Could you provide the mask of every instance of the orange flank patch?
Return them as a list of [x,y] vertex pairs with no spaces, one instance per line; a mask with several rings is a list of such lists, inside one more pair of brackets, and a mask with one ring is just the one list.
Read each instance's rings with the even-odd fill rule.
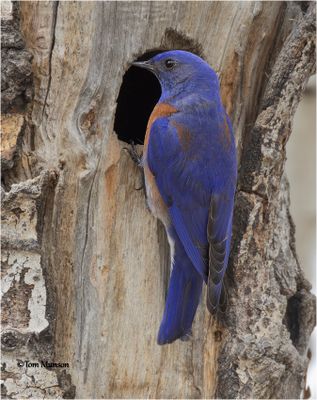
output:
[[148,144],[151,127],[155,120],[161,117],[169,116],[177,112],[178,110],[174,107],[171,105],[167,103],[158,103],[154,108],[151,114],[148,122],[147,127],[144,143],[145,148],[146,148]]
[[146,163],[144,167],[144,171],[147,190],[147,196],[148,204],[153,214],[157,217],[167,226],[169,223],[169,219],[167,207],[165,204],[156,184],[155,178]]
[[229,126],[225,115],[224,114],[223,125],[223,140],[222,140],[224,147],[229,147],[231,142],[231,135]]
[[191,143],[191,134],[189,130],[184,126],[174,121],[173,120],[172,125],[176,128],[179,141],[184,151],[188,151],[190,147]]
[[179,111],[174,107],[169,104],[165,103],[159,103],[154,108],[148,122],[144,144],[144,151],[145,157],[144,170],[147,192],[147,198],[148,204],[153,214],[161,220],[166,226],[169,225],[169,217],[167,207],[164,202],[158,189],[154,176],[150,170],[147,161],[146,157],[151,127],[155,120],[161,117],[166,117],[171,115]]

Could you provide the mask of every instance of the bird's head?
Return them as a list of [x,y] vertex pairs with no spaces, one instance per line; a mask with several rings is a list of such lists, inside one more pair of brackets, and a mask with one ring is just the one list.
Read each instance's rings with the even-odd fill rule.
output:
[[215,90],[219,87],[217,75],[205,61],[196,55],[187,51],[177,50],[162,52],[147,61],[131,63],[132,65],[146,69],[155,74],[161,85],[164,98],[165,97],[172,96],[184,91],[199,90],[203,91],[212,89],[213,85]]

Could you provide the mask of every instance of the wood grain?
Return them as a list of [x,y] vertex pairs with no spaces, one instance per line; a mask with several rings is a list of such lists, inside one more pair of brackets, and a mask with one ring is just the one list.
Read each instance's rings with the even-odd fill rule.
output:
[[[33,54],[34,101],[26,114],[27,124],[20,161],[7,179],[7,191],[27,173],[35,177],[46,171],[56,171],[56,185],[45,192],[39,217],[41,266],[45,280],[47,331],[50,345],[43,345],[43,338],[39,339],[38,355],[47,352],[52,359],[71,363],[67,371],[58,371],[59,389],[69,397],[88,398],[297,398],[304,385],[303,377],[307,366],[306,347],[314,322],[314,302],[297,260],[288,208],[288,187],[284,176],[285,144],[290,133],[292,118],[308,77],[314,70],[314,27],[312,6],[305,10],[293,2],[146,2],[33,2],[20,2],[21,26],[28,50]],[[161,347],[156,344],[156,336],[163,311],[169,271],[168,245],[163,228],[147,209],[143,191],[138,190],[142,177],[113,130],[117,99],[123,76],[132,61],[148,51],[167,47],[181,49],[201,49],[204,57],[219,74],[223,101],[233,122],[240,163],[239,184],[236,197],[235,221],[228,292],[228,311],[224,317],[225,325],[213,320],[206,309],[205,294],[195,319],[192,340]],[[295,315],[300,330],[296,339],[291,339],[292,327],[287,322],[288,315]],[[288,313],[289,298],[299,298],[300,307]],[[303,305],[309,318],[304,319]]]

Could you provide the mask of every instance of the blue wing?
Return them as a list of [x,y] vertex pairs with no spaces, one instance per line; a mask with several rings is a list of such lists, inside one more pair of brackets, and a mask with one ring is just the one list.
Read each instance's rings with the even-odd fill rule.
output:
[[[210,311],[218,306],[221,291],[222,281],[227,264],[230,247],[231,226],[235,178],[229,169],[227,159],[232,156],[224,154],[223,146],[212,143],[209,131],[204,130],[203,124],[193,124],[191,120],[186,120],[184,116],[182,120],[174,120],[170,118],[159,118],[152,124],[147,154],[148,165],[155,178],[160,193],[168,207],[171,220],[177,234],[187,254],[197,271],[208,285],[208,307]],[[218,126],[212,126],[212,120],[209,129],[219,130]],[[230,165],[235,163],[229,160]]]

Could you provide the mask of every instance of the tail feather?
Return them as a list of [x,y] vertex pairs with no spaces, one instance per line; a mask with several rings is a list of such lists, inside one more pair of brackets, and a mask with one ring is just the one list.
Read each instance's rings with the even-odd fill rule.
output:
[[185,341],[190,336],[192,323],[200,300],[202,288],[203,280],[194,267],[183,248],[182,244],[176,238],[175,248],[173,268],[170,280],[167,298],[163,318],[159,330],[157,342],[161,345],[171,343],[179,338]]

